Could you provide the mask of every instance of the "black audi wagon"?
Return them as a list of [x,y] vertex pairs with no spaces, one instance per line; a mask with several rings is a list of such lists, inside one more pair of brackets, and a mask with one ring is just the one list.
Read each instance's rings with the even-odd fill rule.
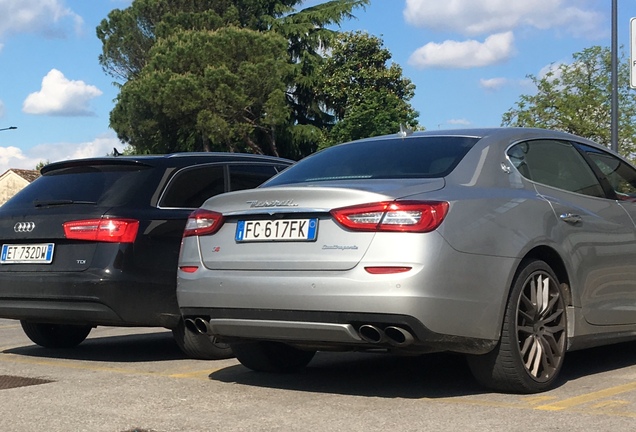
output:
[[0,318],[19,319],[27,336],[36,344],[50,348],[69,348],[80,344],[95,326],[164,327],[172,330],[176,341],[184,352],[194,358],[214,359],[232,356],[231,349],[209,337],[186,332],[180,315],[176,297],[176,273],[181,238],[188,215],[208,198],[224,192],[254,188],[294,162],[289,160],[265,156],[230,153],[180,153],[154,156],[121,156],[72,160],[52,163],[42,168],[41,176],[0,207]]

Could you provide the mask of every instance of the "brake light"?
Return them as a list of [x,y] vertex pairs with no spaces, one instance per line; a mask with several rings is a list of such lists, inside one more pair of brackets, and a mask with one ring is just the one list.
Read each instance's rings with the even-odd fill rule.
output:
[[224,221],[223,214],[203,209],[198,209],[189,215],[183,235],[184,237],[193,236],[197,236],[210,235],[216,233],[223,224]]
[[131,243],[135,241],[139,226],[139,221],[133,219],[104,218],[100,219],[79,220],[64,222],[63,227],[66,238],[76,240],[81,240],[103,242],[126,243]]
[[420,233],[433,231],[441,224],[447,213],[449,206],[448,202],[432,201],[391,201],[366,204],[347,207],[332,210],[331,213],[337,222],[346,228],[358,231],[372,231],[379,232],[386,231],[409,232],[416,232]]

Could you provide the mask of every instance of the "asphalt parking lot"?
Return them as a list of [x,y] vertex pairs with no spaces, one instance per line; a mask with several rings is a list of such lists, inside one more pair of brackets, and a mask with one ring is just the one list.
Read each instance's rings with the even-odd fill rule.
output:
[[306,370],[295,374],[260,374],[249,371],[235,360],[201,361],[188,359],[180,352],[168,331],[161,329],[127,329],[104,327],[96,328],[83,344],[72,350],[54,351],[31,345],[16,321],[0,320],[0,431],[40,431],[45,432],[92,431],[117,432],[137,430],[164,432],[175,431],[471,431],[497,430],[516,431],[563,431],[567,430],[632,431],[636,422],[636,342],[568,354],[560,385],[550,392],[534,395],[506,395],[487,392],[475,384],[462,357],[443,354],[414,357],[396,357],[377,354],[319,353]]

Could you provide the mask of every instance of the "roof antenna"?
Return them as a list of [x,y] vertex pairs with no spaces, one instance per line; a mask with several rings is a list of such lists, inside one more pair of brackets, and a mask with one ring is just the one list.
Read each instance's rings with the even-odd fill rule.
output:
[[402,124],[400,124],[400,130],[398,134],[398,136],[402,137],[403,138],[413,134],[413,130],[409,129],[409,128]]
[[120,156],[123,154],[121,153],[116,149],[118,148],[113,148],[113,156],[118,157],[116,156]]

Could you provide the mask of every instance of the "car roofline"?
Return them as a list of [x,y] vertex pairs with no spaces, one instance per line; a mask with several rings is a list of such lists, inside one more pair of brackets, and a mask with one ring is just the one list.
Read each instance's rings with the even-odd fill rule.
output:
[[250,162],[261,161],[280,162],[292,164],[296,161],[273,156],[244,153],[218,152],[183,152],[178,153],[147,155],[134,155],[108,156],[66,160],[53,162],[48,164],[41,168],[40,172],[43,174],[59,169],[85,166],[94,164],[148,167],[154,166],[153,161],[164,161],[169,159],[186,158],[200,158],[204,162],[209,162],[204,159],[212,159],[219,158],[218,162],[233,162],[248,158]]

